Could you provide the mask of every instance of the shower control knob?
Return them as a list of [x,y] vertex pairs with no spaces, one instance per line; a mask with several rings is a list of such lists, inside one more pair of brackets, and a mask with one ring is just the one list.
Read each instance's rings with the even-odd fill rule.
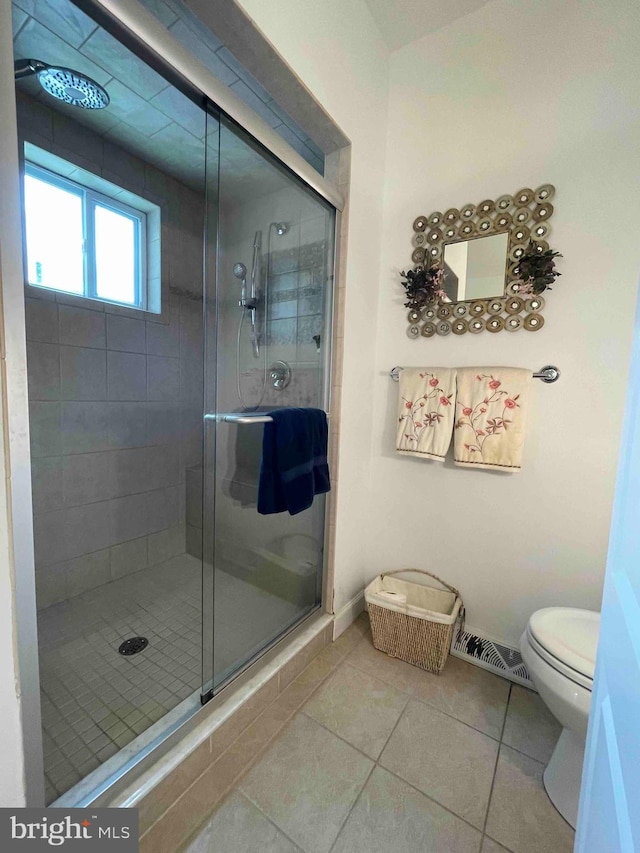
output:
[[269,368],[272,387],[278,390],[282,390],[290,384],[292,372],[290,365],[288,363],[279,360],[273,363]]

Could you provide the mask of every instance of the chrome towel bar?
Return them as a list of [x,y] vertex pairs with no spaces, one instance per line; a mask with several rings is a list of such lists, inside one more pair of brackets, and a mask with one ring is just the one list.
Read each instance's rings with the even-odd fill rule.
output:
[[[532,374],[533,378],[538,378],[547,383],[552,383],[557,381],[561,375],[559,370],[556,366],[547,365],[539,371]],[[399,374],[403,368],[396,365],[390,372],[390,376],[395,382],[399,381]]]

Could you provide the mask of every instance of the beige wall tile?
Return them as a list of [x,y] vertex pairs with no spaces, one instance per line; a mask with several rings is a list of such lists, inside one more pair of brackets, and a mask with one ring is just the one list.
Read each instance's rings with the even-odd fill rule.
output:
[[140,853],[176,853],[180,846],[198,827],[202,823],[232,784],[233,778],[223,776],[217,761],[206,770],[161,817],[140,839]]
[[268,681],[252,696],[227,720],[215,731],[210,736],[212,759],[216,760],[235,740],[276,698],[278,694],[278,675],[276,674]]
[[312,659],[321,652],[325,644],[324,636],[321,632],[313,638],[300,652],[281,669],[279,673],[279,682],[280,690],[282,690],[305,669]]
[[333,671],[333,664],[319,655],[311,663],[293,682],[288,685],[278,698],[277,703],[282,709],[289,709],[292,713],[300,707]]
[[190,753],[174,771],[161,782],[138,804],[140,833],[143,833],[168,810],[194,781],[204,773],[211,763],[211,753],[208,739]]

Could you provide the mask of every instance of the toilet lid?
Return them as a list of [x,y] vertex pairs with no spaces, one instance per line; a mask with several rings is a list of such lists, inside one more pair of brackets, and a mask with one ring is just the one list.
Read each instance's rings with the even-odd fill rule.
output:
[[559,661],[589,679],[593,679],[599,631],[600,613],[581,609],[561,607],[551,607],[539,610],[532,615],[529,622],[529,630],[534,639],[551,655]]

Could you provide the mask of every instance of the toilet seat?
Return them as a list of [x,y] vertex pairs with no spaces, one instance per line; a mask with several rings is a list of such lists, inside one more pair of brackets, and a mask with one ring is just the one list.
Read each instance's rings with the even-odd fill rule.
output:
[[588,690],[592,691],[599,629],[600,614],[592,611],[562,607],[550,607],[538,611],[532,615],[526,630],[527,640],[534,651],[547,663],[557,671],[575,683]]

